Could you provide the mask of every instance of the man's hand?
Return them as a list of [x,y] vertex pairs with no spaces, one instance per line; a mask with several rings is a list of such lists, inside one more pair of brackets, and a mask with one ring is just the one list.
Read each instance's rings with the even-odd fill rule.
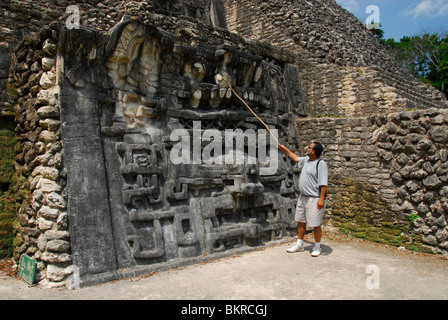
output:
[[297,162],[298,160],[298,155],[297,155],[289,150],[287,147],[281,144],[279,144],[278,147],[283,153],[289,157],[294,161]]
[[323,199],[319,199],[318,203],[317,204],[317,209],[320,210],[324,208],[325,206],[325,200]]
[[281,151],[285,152],[289,151],[288,148],[287,149],[284,145],[280,144],[279,143],[278,147]]
[[325,206],[325,196],[327,192],[327,186],[320,186],[320,190],[321,194],[319,200],[317,204],[317,209],[320,210],[324,208]]

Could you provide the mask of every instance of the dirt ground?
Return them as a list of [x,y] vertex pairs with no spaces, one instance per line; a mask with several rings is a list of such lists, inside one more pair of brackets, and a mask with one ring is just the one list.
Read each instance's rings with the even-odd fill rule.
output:
[[324,234],[321,256],[315,258],[310,255],[313,244],[312,235],[306,235],[304,252],[290,254],[285,251],[295,240],[291,239],[271,246],[267,246],[256,250],[205,263],[104,284],[77,290],[69,290],[65,288],[46,289],[36,285],[30,286],[16,277],[16,267],[11,260],[0,261],[0,300],[7,300],[205,300],[306,300],[310,299],[329,300],[427,300],[431,299],[442,300],[448,299],[448,261],[445,257],[412,252],[348,237],[337,234]]

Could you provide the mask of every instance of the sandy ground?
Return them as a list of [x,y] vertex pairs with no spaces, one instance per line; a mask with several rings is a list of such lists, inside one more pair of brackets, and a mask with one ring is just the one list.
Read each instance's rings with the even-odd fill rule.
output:
[[336,237],[324,238],[322,242],[322,255],[316,258],[311,257],[312,239],[308,234],[305,243],[305,252],[290,254],[285,250],[295,241],[291,239],[276,245],[202,264],[194,265],[177,269],[76,290],[68,290],[64,288],[45,289],[37,285],[30,286],[21,280],[0,271],[0,300],[205,300],[295,300],[320,299],[338,300],[342,299],[357,300],[413,299],[422,300],[432,299],[443,300],[448,299],[448,261],[444,258],[436,256],[399,250],[395,248],[359,240]]

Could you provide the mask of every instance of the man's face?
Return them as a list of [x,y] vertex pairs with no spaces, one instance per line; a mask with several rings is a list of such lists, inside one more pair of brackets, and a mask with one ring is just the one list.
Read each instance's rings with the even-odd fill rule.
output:
[[313,148],[314,148],[314,143],[311,143],[307,148],[307,149],[306,153],[308,157],[311,157],[315,152]]

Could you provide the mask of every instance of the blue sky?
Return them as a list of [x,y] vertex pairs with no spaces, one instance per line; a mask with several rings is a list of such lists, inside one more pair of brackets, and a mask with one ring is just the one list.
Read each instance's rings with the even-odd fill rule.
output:
[[[448,0],[336,0],[341,6],[351,12],[359,19],[364,22],[370,17],[379,12],[379,23],[381,23],[381,29],[385,32],[384,39],[393,38],[397,41],[404,36],[411,36],[420,34],[426,32],[448,32]],[[377,6],[378,10],[370,11],[366,14],[366,9],[372,5]]]

